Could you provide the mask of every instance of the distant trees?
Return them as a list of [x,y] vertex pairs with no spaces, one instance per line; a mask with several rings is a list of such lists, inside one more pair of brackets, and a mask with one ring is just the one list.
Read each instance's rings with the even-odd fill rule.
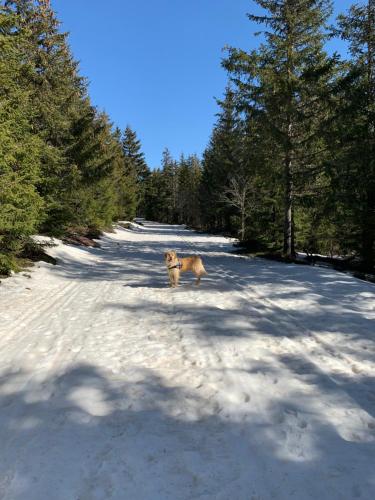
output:
[[245,240],[246,227],[246,222],[251,212],[251,209],[255,207],[255,200],[256,194],[254,191],[251,180],[252,179],[237,175],[230,178],[229,186],[222,196],[222,202],[226,205],[234,207],[239,212],[240,218],[239,238],[241,242]]
[[223,193],[229,188],[230,178],[236,173],[242,169],[241,161],[242,133],[240,117],[236,107],[235,96],[234,92],[228,87],[223,101],[218,101],[221,111],[214,129],[208,146],[203,155],[203,166],[201,191],[202,211],[202,223],[205,228],[220,231],[229,231],[233,224],[233,217],[236,211],[222,200]]
[[133,217],[137,211],[139,215],[144,215],[145,209],[145,193],[146,185],[150,172],[145,160],[144,154],[141,150],[141,145],[140,141],[137,137],[136,132],[132,130],[130,126],[127,126],[123,134],[122,141],[122,148],[125,162],[124,163],[124,170],[127,176],[133,179],[134,184],[132,192],[136,194],[136,202]]
[[184,223],[194,226],[199,226],[201,213],[200,205],[201,165],[200,160],[194,155],[187,157],[181,156],[179,161],[174,160],[167,149],[163,154],[162,167],[151,172],[147,182],[146,197],[146,218],[171,223]]

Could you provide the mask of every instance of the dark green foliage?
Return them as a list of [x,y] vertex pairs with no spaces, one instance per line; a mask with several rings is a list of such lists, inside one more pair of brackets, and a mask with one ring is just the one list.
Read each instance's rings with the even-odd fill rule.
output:
[[[250,247],[293,258],[296,250],[333,256],[340,254],[353,258],[361,257],[364,269],[374,269],[375,212],[375,0],[368,0],[351,8],[347,16],[341,16],[334,34],[348,40],[352,59],[344,62],[336,55],[328,57],[323,47],[330,34],[325,26],[332,8],[330,0],[255,0],[263,8],[264,16],[249,15],[250,20],[265,26],[264,41],[251,53],[229,47],[227,57],[223,62],[230,79],[209,144],[203,156],[202,168],[193,176],[190,161],[182,158],[174,170],[172,158],[167,157],[162,169],[152,174],[149,186],[149,214],[160,220],[191,224],[209,230],[234,234]],[[199,211],[196,202],[197,185],[199,193]]]
[[40,178],[42,142],[38,136],[33,133],[31,119],[36,114],[29,89],[25,88],[21,83],[25,77],[34,71],[33,67],[24,60],[23,53],[27,41],[20,33],[9,35],[18,18],[13,14],[8,16],[2,8],[0,14],[0,131],[0,240],[1,274],[6,274],[13,265],[14,259],[3,254],[20,251],[23,242],[37,227],[42,218],[43,201],[37,190],[36,186]]
[[204,227],[219,231],[226,231],[230,230],[232,218],[236,211],[223,201],[222,195],[229,186],[231,177],[242,169],[241,158],[241,149],[242,137],[241,126],[235,104],[235,95],[228,87],[224,101],[219,101],[222,110],[217,123],[214,129],[209,145],[204,154],[201,192],[202,212],[202,220]]
[[202,168],[199,159],[194,155],[187,158],[181,157],[180,161],[177,167],[178,174],[177,195],[177,200],[176,202],[178,218],[178,223],[185,223],[191,226],[196,227],[200,226],[200,215],[199,196]]
[[336,87],[337,107],[332,129],[332,135],[336,142],[329,173],[336,188],[333,197],[332,203],[337,211],[337,219],[340,226],[340,244],[358,251],[362,258],[364,267],[368,269],[373,267],[375,262],[375,4],[374,0],[368,0],[362,5],[354,5],[346,16],[340,16],[338,34],[349,43],[352,59],[347,64],[347,69],[337,83]]
[[168,200],[170,196],[170,192],[168,188],[168,179],[161,169],[157,169],[152,171],[147,181],[145,197],[145,217],[150,220],[165,222],[171,222],[169,215],[170,207],[168,203]]
[[334,62],[329,60],[323,50],[323,43],[326,37],[324,24],[330,12],[331,2],[327,0],[255,0],[266,10],[263,17],[248,15],[252,21],[265,25],[265,41],[257,50],[250,53],[235,49],[229,49],[229,55],[224,64],[237,88],[239,107],[247,111],[250,119],[255,120],[258,130],[264,139],[268,137],[274,154],[270,165],[279,179],[278,184],[283,186],[284,237],[283,246],[284,254],[290,258],[295,254],[295,226],[294,213],[300,198],[304,199],[314,195],[314,191],[320,188],[324,145],[321,135],[321,127],[326,111],[324,91],[331,76]]
[[74,226],[97,232],[111,225],[116,218],[133,218],[136,212],[137,197],[148,170],[139,154],[139,141],[135,141],[137,150],[134,157],[135,169],[130,168],[119,132],[113,130],[107,116],[97,112],[90,102],[85,81],[78,73],[78,65],[71,56],[66,34],[59,31],[59,24],[47,0],[0,0],[0,248],[2,273],[16,265],[13,255],[21,255],[32,233],[38,231],[60,235]]
[[199,159],[194,155],[187,158],[181,157],[179,162],[175,161],[171,156],[168,150],[163,151],[162,168],[155,170],[149,175],[146,186],[145,207],[145,214],[147,219],[171,223],[185,223],[195,227],[200,226],[200,215],[201,213],[199,196],[201,179],[201,165]]
[[230,47],[223,63],[230,80],[223,99],[219,101],[220,111],[201,163],[197,156],[182,157],[177,161],[165,149],[160,169],[149,172],[136,132],[128,126],[123,133],[114,129],[108,117],[93,107],[87,94],[87,86],[70,51],[66,34],[59,31],[59,24],[47,0],[0,0],[0,274],[9,274],[30,245],[30,235],[38,231],[59,235],[66,233],[98,234],[115,220],[130,220],[136,215],[170,223],[180,223],[235,235],[251,247],[293,258],[296,250],[360,258],[364,269],[373,269],[375,253],[375,0],[367,0],[351,8],[347,15],[340,16],[333,34],[348,41],[351,59],[343,61],[336,56],[328,57],[324,48],[328,35],[325,24],[331,11],[331,0],[256,0],[265,15],[248,18],[264,27],[263,42],[251,53]]
[[137,194],[136,199],[136,210],[138,216],[143,216],[145,212],[145,188],[150,171],[145,161],[144,155],[141,150],[141,146],[140,142],[137,138],[136,133],[128,125],[124,132],[122,140],[122,148],[125,162],[124,163],[124,173],[132,178],[134,188]]
[[124,132],[122,141],[123,151],[125,157],[132,165],[136,172],[137,182],[141,182],[146,180],[149,174],[149,169],[145,161],[144,155],[141,150],[141,144],[137,137],[136,133],[128,125]]

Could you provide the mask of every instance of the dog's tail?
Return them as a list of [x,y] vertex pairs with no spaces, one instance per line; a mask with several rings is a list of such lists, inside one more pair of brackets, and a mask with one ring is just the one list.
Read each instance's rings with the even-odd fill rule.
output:
[[208,274],[205,268],[204,267],[202,263],[201,265],[201,269],[200,274],[202,275],[206,275]]

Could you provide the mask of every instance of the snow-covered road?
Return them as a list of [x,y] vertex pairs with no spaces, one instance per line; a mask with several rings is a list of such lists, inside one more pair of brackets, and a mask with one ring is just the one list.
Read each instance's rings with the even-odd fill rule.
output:
[[[223,238],[196,234],[181,227],[147,223],[132,230],[119,229],[103,238],[99,249],[59,245],[49,252],[60,260],[58,267],[42,263],[25,275],[18,275],[0,284],[0,500],[157,500],[214,499],[227,500],[310,499],[319,500],[374,499],[375,491],[375,286],[327,269],[282,264],[230,255],[231,244]],[[168,289],[162,253],[171,247],[182,254],[200,253],[209,274],[197,289],[192,276],[184,275],[180,289]]]

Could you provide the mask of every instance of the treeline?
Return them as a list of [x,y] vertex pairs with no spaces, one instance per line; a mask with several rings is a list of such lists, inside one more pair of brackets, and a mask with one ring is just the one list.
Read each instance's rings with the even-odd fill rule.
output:
[[144,196],[143,184],[149,173],[135,133],[129,127],[123,132],[113,128],[106,113],[98,112],[89,99],[86,80],[79,74],[78,65],[71,54],[66,34],[60,32],[58,22],[48,0],[0,0],[0,274],[7,274],[17,266],[17,257],[22,257],[31,245],[30,235],[38,231],[58,236],[70,231],[96,235],[117,219],[134,217],[138,206],[142,205]]
[[[130,219],[137,215],[171,223],[183,223],[206,230],[236,235],[250,248],[279,253],[292,260],[297,250],[313,253],[351,256],[360,260],[364,269],[373,269],[375,252],[375,0],[365,0],[337,18],[336,27],[328,26],[332,11],[331,0],[256,0],[264,14],[248,16],[251,22],[259,24],[262,37],[258,48],[249,52],[229,46],[222,64],[228,75],[228,84],[210,140],[202,159],[192,155],[175,160],[165,149],[160,169],[149,171],[135,132],[128,126],[124,132],[114,128],[107,115],[98,111],[90,102],[86,84],[48,0],[0,0],[0,274],[8,273],[31,246],[29,236],[37,231],[58,236],[70,232],[94,235],[118,219]],[[327,53],[326,44],[333,37],[344,40],[350,49],[347,59]]]
[[[375,213],[375,0],[368,0],[352,7],[346,15],[339,16],[335,28],[327,25],[332,13],[332,2],[328,0],[255,0],[263,9],[263,16],[248,15],[250,22],[259,24],[263,39],[258,48],[249,52],[229,47],[222,66],[228,71],[229,81],[224,98],[220,103],[220,113],[200,168],[195,158],[196,171],[184,158],[178,165],[165,155],[163,170],[153,173],[152,191],[160,193],[157,206],[154,201],[148,214],[160,220],[186,222],[208,230],[225,232],[236,235],[250,247],[279,253],[290,259],[294,258],[296,250],[333,255],[345,255],[361,259],[363,269],[374,269]],[[326,43],[333,37],[344,40],[349,48],[349,59],[327,54]],[[184,188],[183,177],[189,179],[190,189]]]
[[186,158],[182,155],[179,161],[173,159],[168,149],[164,150],[161,168],[153,170],[149,176],[145,185],[145,198],[144,215],[147,219],[171,223],[186,224],[196,227],[201,227],[200,191],[201,187],[202,166],[199,159],[195,154]]

